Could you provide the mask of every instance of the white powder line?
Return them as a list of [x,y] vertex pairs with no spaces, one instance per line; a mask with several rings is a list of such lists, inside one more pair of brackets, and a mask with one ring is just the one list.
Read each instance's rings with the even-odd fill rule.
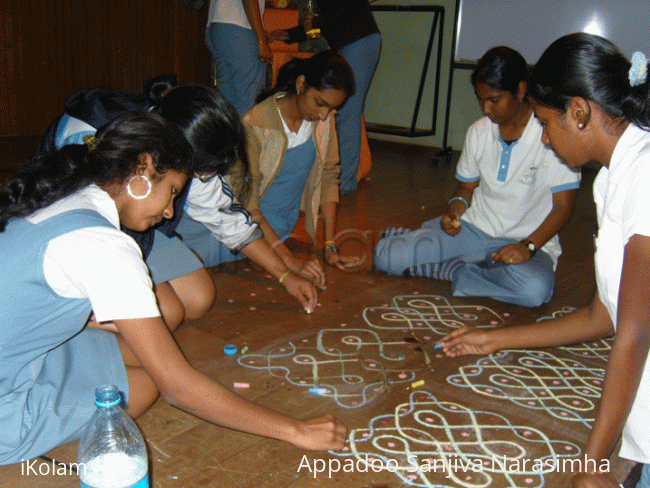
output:
[[150,441],[147,441],[148,445],[154,449],[165,457],[169,459],[171,458],[171,456],[159,448],[154,444]]

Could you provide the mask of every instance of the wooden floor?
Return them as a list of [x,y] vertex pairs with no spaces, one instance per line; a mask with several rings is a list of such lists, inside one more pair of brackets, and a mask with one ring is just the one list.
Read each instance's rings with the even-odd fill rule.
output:
[[[230,264],[211,270],[219,293],[217,304],[206,317],[183,324],[175,336],[186,355],[198,369],[231,388],[236,383],[248,383],[251,387],[237,390],[242,396],[299,418],[332,412],[345,423],[350,433],[345,450],[337,453],[305,452],[281,442],[235,432],[203,422],[160,401],[138,421],[150,448],[152,487],[365,487],[437,486],[552,487],[569,485],[561,461],[580,456],[589,435],[610,341],[535,351],[508,351],[488,357],[446,358],[432,347],[441,335],[466,322],[486,327],[507,326],[552,317],[588,303],[595,288],[593,273],[593,235],[597,229],[590,188],[595,172],[587,168],[573,218],[560,234],[564,251],[558,265],[556,290],[552,302],[531,310],[483,298],[452,298],[449,282],[389,277],[372,270],[350,275],[327,267],[327,290],[320,294],[317,310],[309,316],[283,290],[281,285],[246,262]],[[338,228],[375,232],[392,225],[414,226],[441,213],[455,186],[454,169],[458,154],[436,162],[434,149],[371,140],[374,167],[355,193],[341,197]],[[5,487],[77,487],[78,477],[65,471],[54,474],[50,464],[29,472],[24,464],[0,468]],[[62,462],[76,462],[76,442],[48,454]],[[342,248],[349,251],[364,243],[353,231],[342,236]],[[226,343],[248,348],[245,355],[223,356]],[[616,461],[617,474],[622,480],[630,465]],[[375,472],[364,463],[373,462],[384,470]],[[310,393],[310,388],[321,388],[321,393]],[[297,247],[304,235],[297,234]]]

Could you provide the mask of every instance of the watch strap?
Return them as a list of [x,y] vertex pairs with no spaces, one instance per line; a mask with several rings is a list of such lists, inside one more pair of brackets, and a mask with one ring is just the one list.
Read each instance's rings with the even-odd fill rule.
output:
[[519,241],[520,243],[525,245],[531,254],[531,257],[535,255],[537,251],[537,248],[535,244],[531,240],[527,239],[523,239]]

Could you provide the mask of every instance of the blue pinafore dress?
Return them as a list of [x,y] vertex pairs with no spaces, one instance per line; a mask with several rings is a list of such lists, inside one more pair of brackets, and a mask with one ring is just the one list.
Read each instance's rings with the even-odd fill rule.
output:
[[91,210],[80,209],[63,213],[36,224],[20,218],[12,219],[0,236],[0,255],[2,259],[0,280],[0,398],[0,465],[19,463],[43,454],[60,445],[79,438],[94,411],[94,388],[99,385],[114,384],[127,396],[128,392],[128,379],[117,340],[113,333],[84,327],[91,311],[90,300],[65,298],[58,295],[50,288],[44,276],[43,259],[49,241],[72,231],[91,226],[112,226],[105,218]]
[[285,241],[290,235],[295,227],[299,217],[301,200],[307,178],[316,158],[316,149],[312,134],[305,142],[286,151],[282,167],[260,202],[260,211],[280,240]]

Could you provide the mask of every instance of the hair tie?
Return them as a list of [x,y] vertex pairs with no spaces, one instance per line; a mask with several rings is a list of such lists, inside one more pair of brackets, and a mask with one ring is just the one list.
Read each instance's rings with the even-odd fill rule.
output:
[[647,60],[645,55],[641,52],[637,51],[632,55],[631,62],[631,67],[628,74],[629,81],[631,88],[645,83],[647,78]]
[[89,151],[91,151],[95,150],[99,142],[99,139],[94,136],[96,135],[92,135],[88,134],[90,135],[84,135],[82,139],[83,143],[87,145],[89,149]]

